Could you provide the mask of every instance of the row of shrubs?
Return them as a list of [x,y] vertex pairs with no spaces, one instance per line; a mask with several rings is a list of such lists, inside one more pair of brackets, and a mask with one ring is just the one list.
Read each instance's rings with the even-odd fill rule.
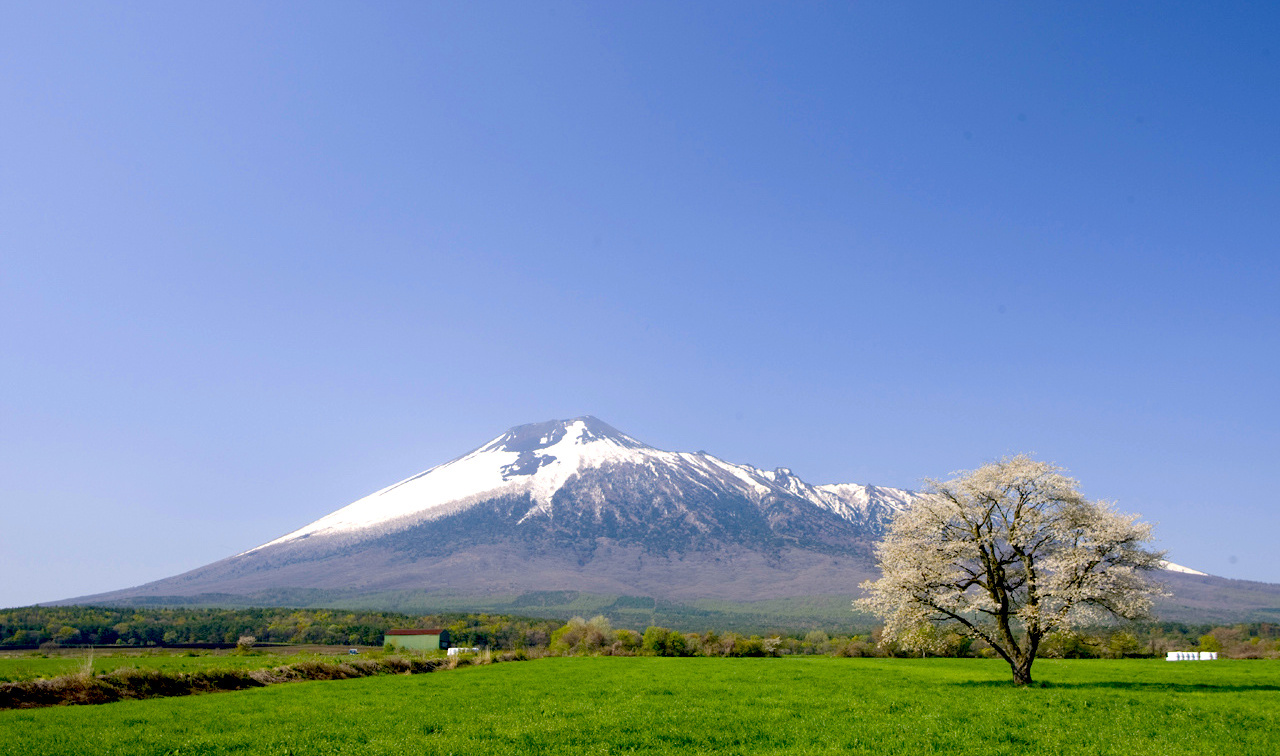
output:
[[[831,636],[819,629],[802,636],[744,636],[731,632],[686,633],[650,625],[642,634],[628,629],[613,629],[607,617],[599,616],[587,620],[577,616],[552,633],[548,651],[557,655],[630,655],[750,657],[815,654],[849,657],[893,657],[920,656],[920,651],[909,651],[896,644],[883,642],[878,630],[867,635]],[[1280,659],[1280,640],[1275,637],[1274,626],[1264,624],[1255,626],[1217,627],[1197,637],[1182,625],[1111,628],[1094,632],[1064,632],[1051,634],[1043,640],[1038,655],[1047,658],[1142,658],[1163,657],[1167,651],[1205,650],[1218,652],[1222,658]],[[952,631],[938,630],[929,652],[929,656],[992,658],[996,653],[988,646]]]
[[651,625],[642,634],[628,629],[613,629],[607,617],[597,616],[589,620],[577,616],[552,633],[548,650],[553,655],[621,655],[754,657],[777,656],[789,651],[787,641],[792,640],[779,637],[744,636],[731,632],[721,634],[711,631],[704,633],[686,633]]
[[[784,655],[817,654],[847,657],[883,657],[907,655],[895,646],[879,642],[878,632],[867,635],[831,636],[821,630],[811,631],[802,638],[777,634],[765,637],[758,635],[745,636],[732,632],[687,633],[651,625],[642,634],[628,629],[614,629],[607,617],[597,616],[589,620],[577,616],[552,633],[548,652],[555,655],[598,655],[692,657],[775,657]],[[978,655],[966,640],[956,636],[956,645],[936,655]]]
[[65,704],[98,704],[121,700],[190,695],[197,693],[238,690],[294,681],[347,679],[390,674],[420,674],[461,666],[525,660],[531,657],[528,652],[521,650],[435,658],[411,655],[401,655],[336,662],[306,660],[276,667],[249,670],[235,669],[215,669],[186,673],[137,668],[124,668],[97,675],[85,673],[24,681],[0,683],[0,709],[29,708]]

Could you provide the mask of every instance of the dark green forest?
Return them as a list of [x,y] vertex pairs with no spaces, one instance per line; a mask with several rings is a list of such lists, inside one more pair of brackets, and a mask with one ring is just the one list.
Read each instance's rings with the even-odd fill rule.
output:
[[67,646],[92,645],[156,646],[208,643],[236,643],[242,636],[252,636],[260,643],[357,645],[380,645],[387,628],[448,628],[452,644],[501,649],[544,646],[562,621],[501,615],[460,613],[413,615],[386,612],[319,609],[263,608],[213,609],[61,606],[57,607],[31,607],[0,610],[0,648],[52,643]]

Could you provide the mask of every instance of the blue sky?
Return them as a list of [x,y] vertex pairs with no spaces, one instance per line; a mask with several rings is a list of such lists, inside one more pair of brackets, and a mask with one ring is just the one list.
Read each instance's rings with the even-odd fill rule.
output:
[[591,413],[650,444],[769,467],[789,466],[807,480],[906,486],[1024,450],[1068,467],[1087,493],[1154,520],[1172,560],[1223,576],[1280,582],[1275,464],[1280,457],[1280,139],[1280,14],[1269,4],[1174,3],[968,4],[269,4],[39,4],[12,5],[0,30],[0,459],[0,607],[62,598],[155,580],[263,543],[394,481],[451,458],[520,423]]

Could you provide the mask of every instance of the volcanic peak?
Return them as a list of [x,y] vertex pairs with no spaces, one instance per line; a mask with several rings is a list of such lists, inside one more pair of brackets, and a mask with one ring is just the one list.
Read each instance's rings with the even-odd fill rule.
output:
[[504,451],[521,453],[543,450],[559,444],[568,436],[571,444],[585,444],[597,441],[608,441],[625,448],[646,448],[646,445],[592,416],[586,415],[566,420],[552,420],[515,426],[483,447],[478,451]]

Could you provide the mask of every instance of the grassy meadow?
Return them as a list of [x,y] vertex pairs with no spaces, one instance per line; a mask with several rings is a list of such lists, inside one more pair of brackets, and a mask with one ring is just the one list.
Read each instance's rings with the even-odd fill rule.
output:
[[176,652],[172,650],[114,652],[98,650],[90,657],[84,650],[61,650],[48,654],[16,653],[0,654],[0,682],[12,682],[82,673],[91,670],[93,674],[102,674],[124,668],[152,669],[173,673],[185,673],[223,669],[250,670],[314,660],[332,661],[338,655],[345,657],[345,648],[320,651],[301,651],[296,648],[280,651],[264,652],[242,655],[224,651],[208,651]]
[[1038,687],[1017,690],[1008,684],[1008,667],[999,662],[970,659],[844,659],[815,656],[772,659],[589,657],[553,658],[416,675],[286,684],[245,691],[86,706],[0,711],[0,754],[349,754],[756,753],[1149,754],[1231,753],[1235,756],[1280,753],[1280,665],[1263,661],[1172,663],[1148,660],[1037,661]]

